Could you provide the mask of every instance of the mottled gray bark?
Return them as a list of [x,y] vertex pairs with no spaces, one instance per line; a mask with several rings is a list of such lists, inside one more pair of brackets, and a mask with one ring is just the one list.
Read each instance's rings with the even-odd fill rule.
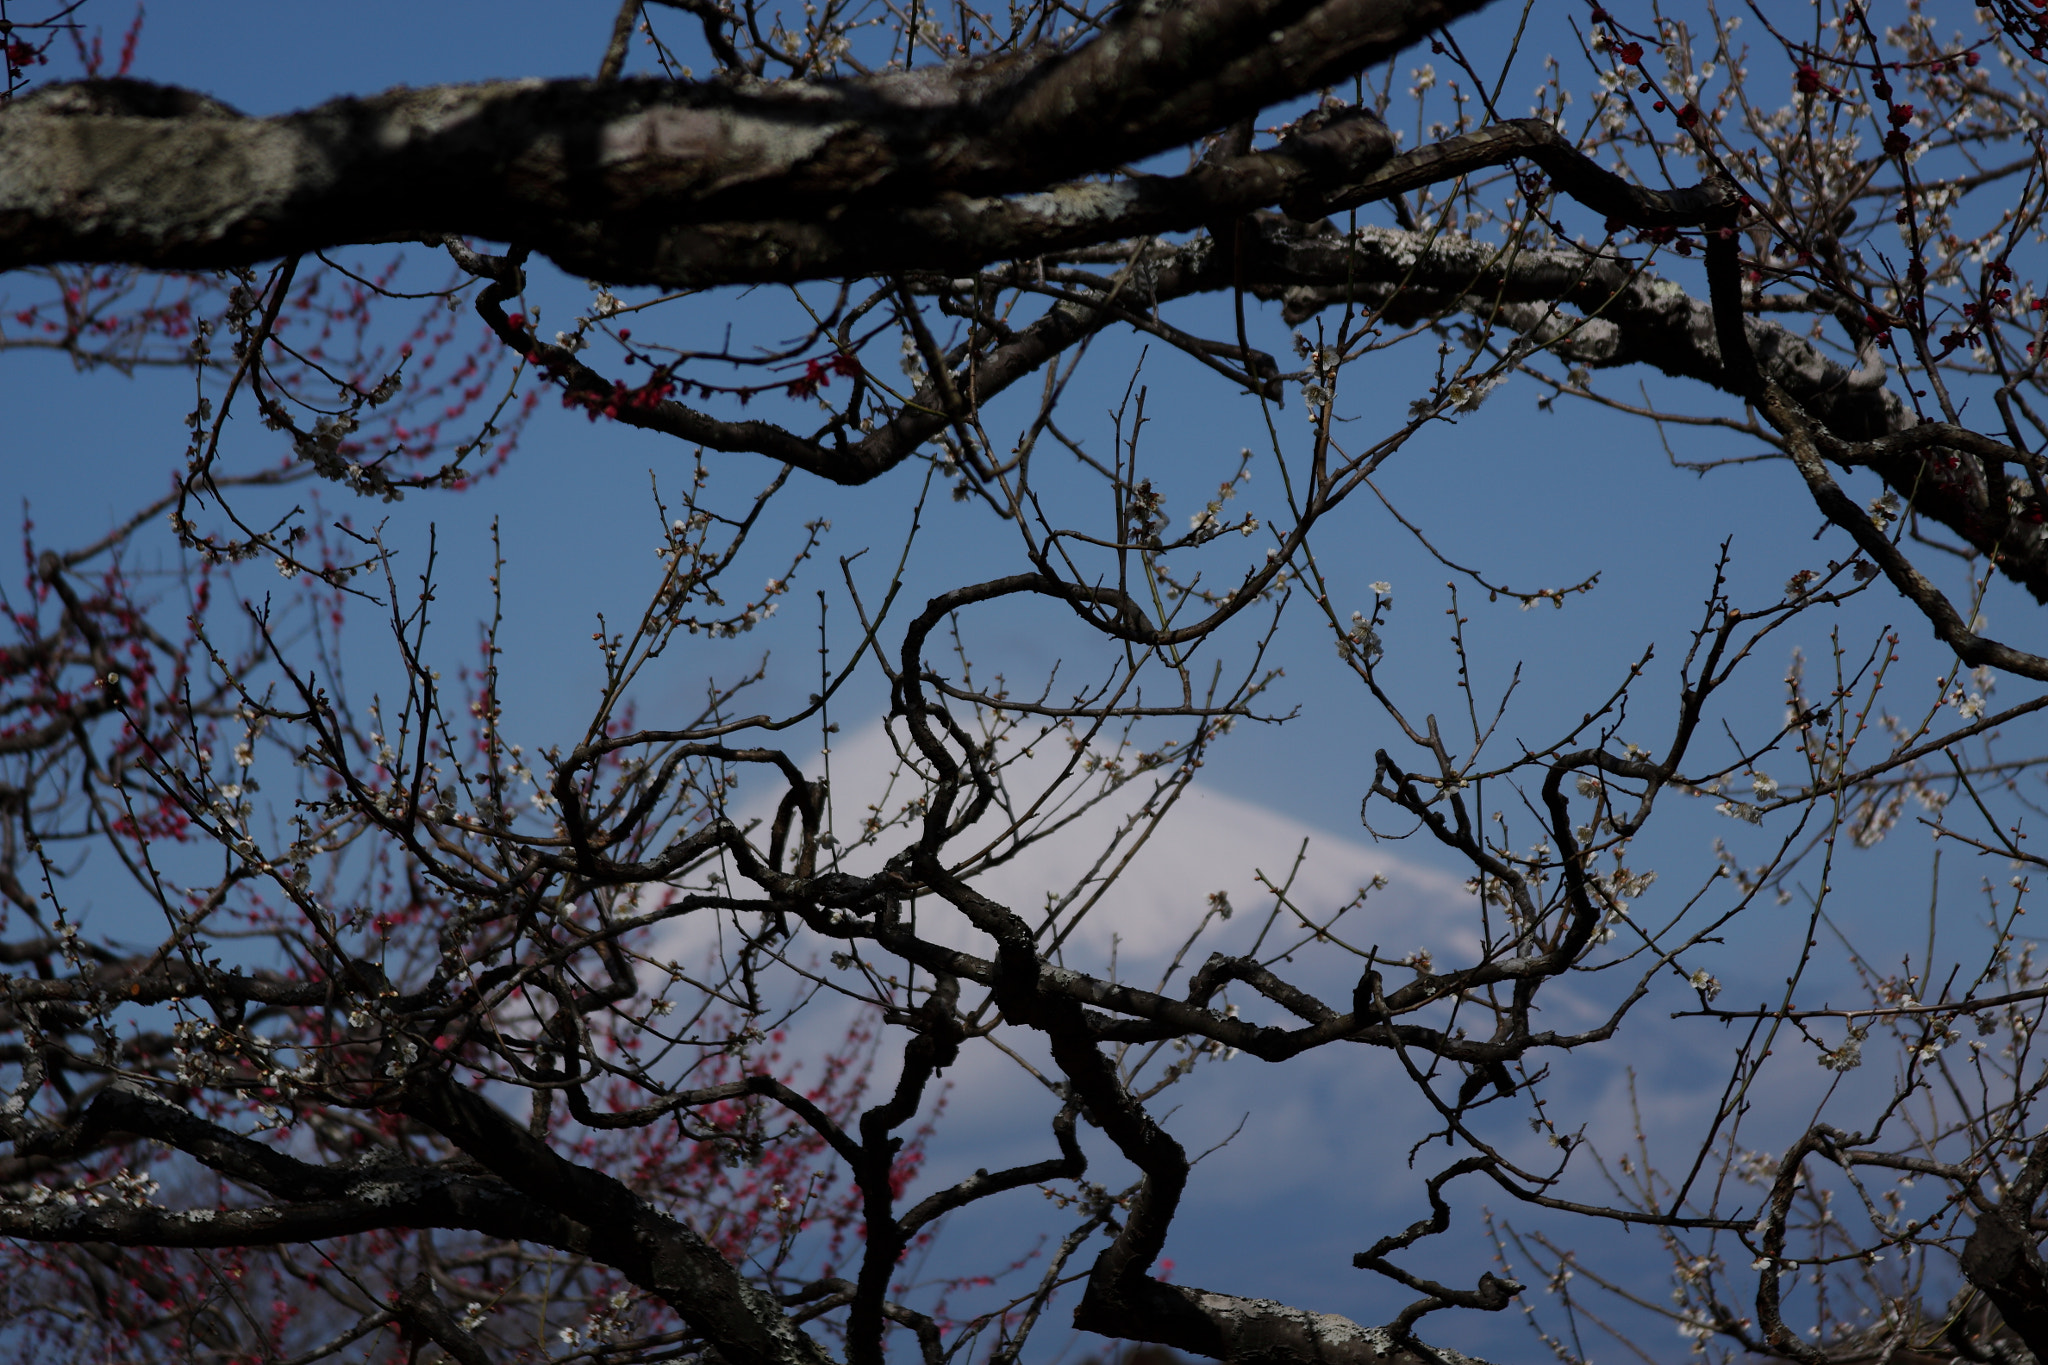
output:
[[979,262],[1106,234],[1194,224],[1203,208],[1268,202],[1287,190],[1270,166],[1215,170],[1160,197],[1137,185],[1110,194],[1078,186],[1020,205],[996,197],[1052,191],[1074,179],[1175,147],[1385,58],[1484,0],[1197,0],[1125,10],[1098,38],[1067,54],[1025,54],[834,82],[506,82],[396,90],[271,119],[246,119],[190,93],[113,80],[51,89],[0,112],[0,268],[60,261],[120,262],[165,267],[222,267],[351,243],[456,234],[528,244],[572,271],[616,282],[694,285],[817,277],[942,260]]

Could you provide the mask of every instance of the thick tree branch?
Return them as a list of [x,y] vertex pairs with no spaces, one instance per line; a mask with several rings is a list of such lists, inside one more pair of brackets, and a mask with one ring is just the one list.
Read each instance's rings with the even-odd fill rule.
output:
[[528,1241],[579,1254],[588,1253],[594,1243],[587,1229],[544,1208],[503,1182],[438,1168],[386,1162],[359,1166],[334,1197],[280,1205],[178,1212],[147,1206],[106,1203],[94,1207],[79,1199],[52,1198],[38,1204],[0,1203],[0,1236],[47,1242],[198,1248],[239,1247],[310,1242],[357,1233],[405,1227],[466,1229],[501,1238]]
[[[162,267],[221,267],[347,244],[457,234],[529,243],[571,271],[623,283],[701,284],[840,275],[933,259],[934,244],[903,228],[902,209],[955,196],[1029,194],[1166,150],[1375,63],[1487,0],[1196,0],[1173,6],[1126,7],[1099,37],[1070,54],[1041,52],[825,83],[508,82],[387,92],[271,119],[246,119],[190,93],[116,80],[50,88],[0,113],[0,268],[59,261],[115,261]],[[971,228],[985,213],[1008,238],[1067,211],[1055,201],[1012,212],[993,204],[964,212]],[[1217,170],[1184,183],[1179,199],[1257,191],[1268,176]],[[811,227],[853,213],[836,257]],[[941,233],[955,208],[943,204],[925,228]],[[1146,207],[1162,224],[1175,217],[1163,201]],[[1017,253],[983,246],[960,259]],[[1100,211],[1079,191],[1083,218]]]
[[767,1294],[751,1285],[694,1230],[654,1208],[613,1177],[566,1159],[480,1096],[440,1073],[418,1073],[409,1081],[401,1111],[436,1130],[539,1206],[576,1219],[591,1229],[587,1252],[664,1300],[715,1345],[729,1365],[823,1365],[827,1358]]
[[1367,1327],[1338,1315],[1317,1313],[1270,1300],[1245,1298],[1148,1279],[1115,1298],[1091,1294],[1076,1313],[1076,1326],[1122,1338],[1149,1341],[1243,1365],[1480,1365],[1475,1359],[1448,1349],[1401,1343],[1386,1327]]

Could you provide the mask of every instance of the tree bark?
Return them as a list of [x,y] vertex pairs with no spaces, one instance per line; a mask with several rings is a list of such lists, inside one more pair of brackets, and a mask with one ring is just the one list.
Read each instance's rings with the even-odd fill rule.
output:
[[[1036,192],[1191,142],[1235,120],[1357,72],[1488,0],[1197,0],[1175,5],[1125,7],[1100,36],[1070,53],[1035,53],[830,82],[511,81],[388,91],[275,118],[249,119],[199,95],[124,80],[48,88],[0,112],[0,269],[64,261],[211,269],[356,243],[456,234],[529,244],[571,271],[615,282],[693,286],[844,275],[910,261],[981,260],[1017,253],[1035,236],[1082,233],[1107,208],[1087,186],[1036,204],[1007,205],[999,197]],[[1141,214],[1165,225],[1202,210],[1204,197],[1269,193],[1264,176],[1216,171]],[[901,212],[923,210],[906,234]]]

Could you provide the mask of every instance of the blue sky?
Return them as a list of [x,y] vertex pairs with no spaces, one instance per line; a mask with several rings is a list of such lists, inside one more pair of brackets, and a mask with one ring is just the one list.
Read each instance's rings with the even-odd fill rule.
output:
[[[1426,430],[1388,467],[1380,488],[1449,557],[1519,587],[1558,586],[1601,574],[1599,589],[1559,611],[1492,602],[1461,584],[1476,684],[1495,695],[1518,666],[1522,679],[1507,731],[1539,743],[1610,689],[1648,645],[1657,649],[1630,736],[1649,746],[1669,732],[1671,666],[1699,614],[1721,541],[1730,540],[1737,601],[1768,602],[1791,573],[1843,554],[1787,467],[1760,463],[1697,477],[1670,461],[1748,452],[1722,434],[1652,425],[1582,405],[1539,411],[1534,386],[1518,380],[1471,414]],[[395,540],[417,565],[429,518],[438,526],[444,582],[435,637],[447,658],[468,657],[487,599],[489,524],[498,521],[507,553],[509,708],[539,748],[585,713],[599,672],[587,643],[594,612],[632,613],[657,577],[649,476],[672,488],[687,476],[691,452],[671,442],[543,407],[507,470],[473,493],[414,498],[387,511]],[[1219,1134],[1251,1114],[1244,1136],[1205,1167],[1173,1247],[1183,1279],[1383,1320],[1406,1298],[1349,1268],[1349,1254],[1421,1209],[1402,1157],[1416,1115],[1390,1069],[1335,1055],[1262,1075],[1245,1060],[1191,1088],[1184,1118],[1192,1130]],[[588,3],[248,4],[207,1],[151,10],[134,74],[196,87],[259,115],[402,83],[588,73],[602,48],[612,6]],[[1298,713],[1285,725],[1244,727],[1217,751],[1203,778],[1213,806],[1179,846],[1240,849],[1248,860],[1314,836],[1332,889],[1376,866],[1396,872],[1387,932],[1422,933],[1431,914],[1456,914],[1463,869],[1420,840],[1370,847],[1356,817],[1377,749],[1396,738],[1303,611],[1277,641],[1272,709]],[[180,462],[190,381],[174,372],[76,375],[59,356],[17,353],[0,358],[0,487],[32,508],[39,545],[90,539],[163,486]],[[1317,546],[1344,612],[1369,607],[1373,581],[1394,585],[1386,664],[1405,705],[1454,717],[1456,663],[1446,643],[1447,572],[1363,493]],[[1625,1120],[1625,1069],[1639,1069],[1655,1127],[1683,1131],[1731,1045],[1718,1029],[1664,1020],[1691,997],[1670,989],[1644,1005],[1641,1036],[1598,1057],[1561,1061],[1559,1089],[1607,1131]],[[1264,428],[1255,405],[1155,347],[1138,382],[1149,386],[1146,458],[1192,487]],[[861,490],[797,477],[743,580],[773,573],[796,524],[818,515],[835,523],[820,564],[870,546],[868,586],[900,538],[922,474],[909,465]],[[1769,728],[1792,644],[1822,661],[1834,625],[1855,653],[1889,623],[1904,635],[1900,691],[1920,702],[1941,662],[1904,608],[1876,591],[1830,618],[1812,617],[1753,668],[1743,715]],[[1019,567],[1015,534],[981,506],[937,497],[910,565],[913,597]],[[1923,933],[1928,880],[1922,860],[1898,841],[1849,859],[1835,887],[1863,935],[1907,946]],[[1091,647],[1056,619],[1005,608],[972,616],[964,626],[978,666],[1031,678]],[[1674,897],[1707,875],[1714,837],[1752,851],[1764,837],[1697,804],[1671,813],[1650,857]],[[1001,1084],[967,1076],[939,1164],[981,1165],[1019,1130]],[[1425,342],[1351,381],[1343,414],[1362,432],[1396,426],[1434,358]],[[1735,995],[1768,991],[1803,923],[1786,913],[1701,956]],[[1066,406],[1073,432],[1099,442],[1137,366],[1139,345],[1116,337],[1097,347]],[[834,585],[834,572],[815,572],[751,644],[811,668],[816,618],[810,588]],[[683,705],[734,660],[730,650],[715,660],[679,655],[648,680],[642,706]],[[1533,1345],[1499,1320],[1444,1328],[1443,1341],[1508,1354]],[[1432,1272],[1476,1277],[1473,1194],[1460,1206],[1459,1253],[1424,1257]],[[718,295],[686,324],[712,328],[775,306],[756,295]],[[549,326],[588,294],[537,266],[533,288]],[[1725,411],[1719,400],[1641,374],[1645,394],[1686,410]],[[1023,1208],[990,1232],[959,1228],[966,1259],[1032,1220]],[[736,491],[767,475],[749,458],[712,457]],[[1286,355],[1287,331],[1271,311],[1253,318],[1260,346]],[[236,458],[265,459],[265,434],[243,423],[229,437]],[[1185,867],[1161,870],[1161,884],[1192,897],[1210,888]],[[1292,389],[1280,419],[1298,449],[1308,428]],[[785,702],[811,689],[810,673],[772,682],[767,697]],[[378,676],[381,642],[367,630],[351,662]],[[841,706],[852,747],[872,686]],[[1994,589],[1989,614],[2021,620],[2018,598]],[[1197,302],[1178,317],[1196,331],[1221,305]],[[1797,1095],[1820,1074],[1800,1060],[1784,1085]],[[1655,1282],[1656,1260],[1602,1240]],[[1242,500],[1256,511],[1274,483],[1261,472]],[[1527,57],[1508,89],[1539,78]],[[1981,873],[1966,866],[1950,873],[1959,888]],[[341,258],[381,262],[383,248]],[[126,12],[99,12],[116,32]]]

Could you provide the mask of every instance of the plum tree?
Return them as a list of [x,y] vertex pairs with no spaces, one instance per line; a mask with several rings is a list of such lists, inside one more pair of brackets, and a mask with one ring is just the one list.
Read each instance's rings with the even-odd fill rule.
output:
[[[96,383],[172,365],[197,386],[167,492],[79,546],[30,545],[0,662],[1,1208],[11,1341],[52,1358],[719,1360],[731,1365],[1019,1360],[1054,1305],[1084,1331],[1238,1362],[1368,1364],[1464,1358],[1418,1335],[1425,1316],[1526,1307],[1549,1350],[1581,1359],[1597,1284],[1712,1351],[1799,1359],[2048,1357],[2048,1151],[2031,1040],[2048,993],[2022,930],[2048,658],[1987,619],[2048,600],[2042,387],[2043,20],[2016,0],[1938,19],[1916,0],[1734,15],[1686,2],[1564,8],[1481,0],[1261,0],[929,6],[625,0],[589,78],[398,88],[255,118],[194,89],[131,79],[140,15],[110,63],[73,4],[1,3],[7,98],[0,108],[0,351],[59,350]],[[1822,524],[1823,557],[1762,598],[1735,586],[1725,550],[1675,670],[1578,679],[1585,701],[1555,730],[1522,729],[1467,668],[1465,618],[1451,599],[1459,735],[1391,663],[1391,591],[1332,566],[1372,496],[1465,590],[1528,607],[1596,606],[1592,579],[1555,588],[1453,559],[1374,482],[1504,385],[1718,443],[1695,464],[1763,462]],[[1273,650],[1310,627],[1386,736],[1357,792],[1368,829],[1415,834],[1471,878],[1455,939],[1383,953],[1370,897],[1306,904],[1275,878],[1264,914],[1197,905],[1144,985],[1082,947],[1227,732],[1288,711]],[[1336,1049],[1369,1056],[1426,1107],[1405,1148],[1426,1214],[1354,1256],[1412,1300],[1381,1326],[1168,1276],[1160,1262],[1195,1171],[1168,1089],[1239,1054],[1266,1068]],[[593,634],[600,686],[588,712],[525,734],[506,707],[502,595],[477,655],[446,681],[427,632],[439,569],[402,577],[386,533],[347,509],[478,498],[546,404],[666,440],[686,473],[655,485],[657,581],[631,618]],[[1677,1159],[1588,1131],[1550,1084],[1552,1060],[1629,1037],[1659,991],[1735,1039],[1724,1087]],[[1913,802],[1940,849],[2017,871],[1896,968],[1844,941],[1862,999],[1809,999],[1839,860],[1882,841]],[[1135,378],[1099,435],[1071,398],[1119,338],[1140,338],[1243,419],[1211,447],[1155,455]],[[929,1178],[947,1067],[1000,1062],[1042,1106],[1042,1152],[1010,1166]],[[1933,701],[1880,707],[1901,634],[1824,645],[1834,678],[1745,692],[1766,651],[1883,601],[1932,632]],[[916,509],[893,567],[868,580],[791,490],[871,485]],[[1806,907],[1774,1002],[1725,1004],[1711,952],[1796,891]],[[1060,1221],[1004,1278],[948,1257],[937,1231],[1037,1188]],[[1444,1283],[1415,1268],[1459,1181],[1549,1224],[1496,1219],[1499,1263]],[[1643,862],[1677,806],[1770,835],[1758,862],[1719,846],[1687,893]],[[1672,1260],[1670,1305],[1592,1267],[1555,1228],[1650,1228]],[[996,616],[1060,637],[1064,664],[1031,681],[976,672],[961,628]],[[738,654],[801,581],[818,591],[816,674]],[[998,548],[926,593],[908,541],[951,518]],[[649,690],[656,663],[686,648],[725,662],[701,704]],[[1755,1097],[1818,1060],[1827,1098],[1780,1134]],[[389,626],[384,664],[342,636],[365,613]],[[1623,511],[1574,489],[1574,535]],[[1533,108],[1512,113],[1503,87],[1541,67]],[[831,738],[857,713],[883,738],[864,748]],[[393,249],[381,274],[334,253]],[[1078,873],[1048,851],[1092,838]]]

